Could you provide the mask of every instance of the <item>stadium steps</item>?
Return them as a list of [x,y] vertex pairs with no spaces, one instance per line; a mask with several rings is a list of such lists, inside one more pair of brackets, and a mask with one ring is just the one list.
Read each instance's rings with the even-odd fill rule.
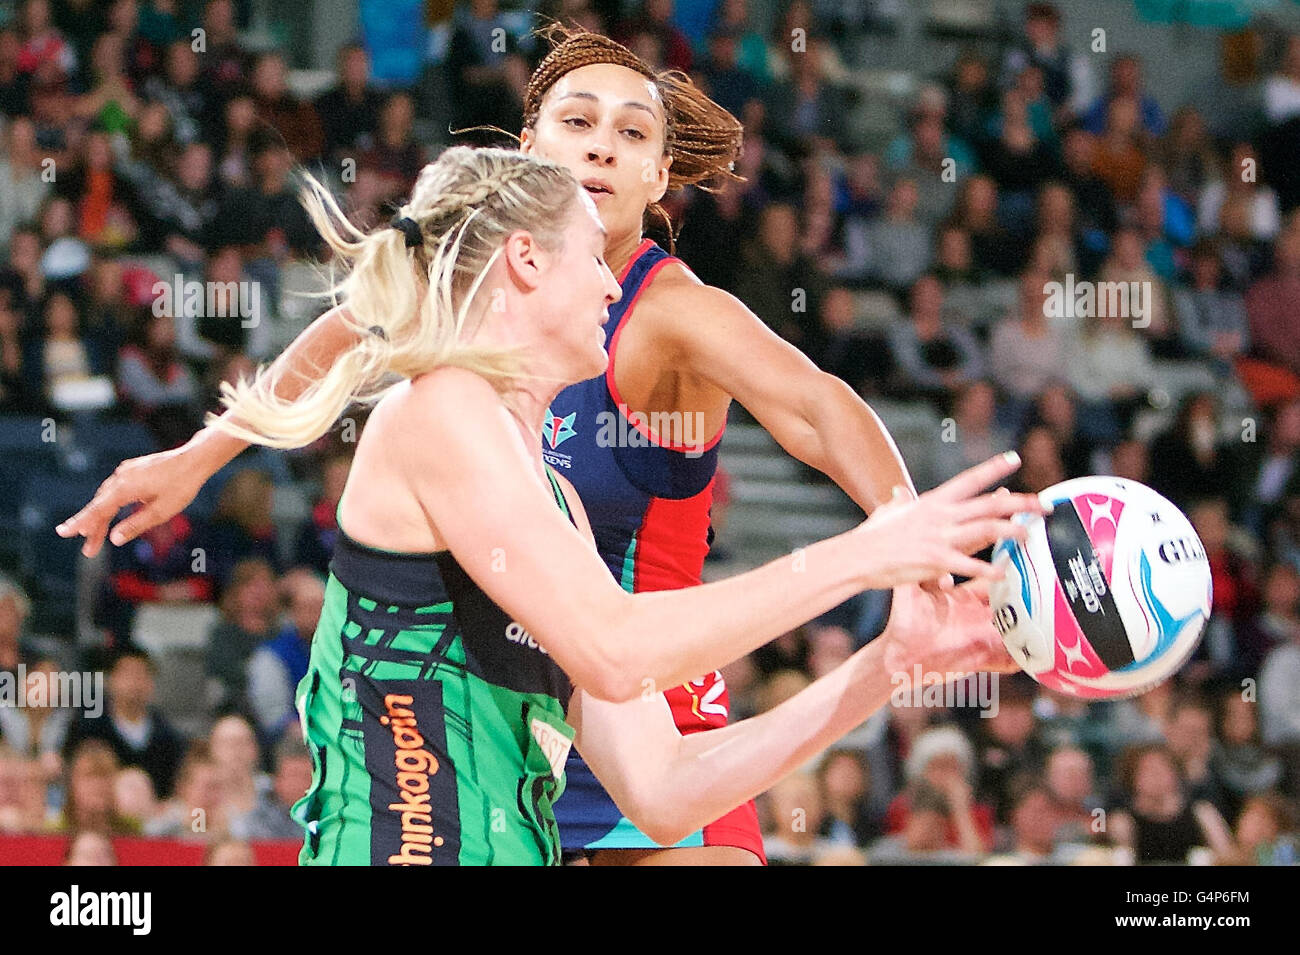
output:
[[277,351],[282,350],[302,331],[329,307],[329,301],[319,294],[327,287],[329,279],[327,270],[304,261],[290,261],[281,268],[279,295],[276,310],[276,321],[273,328],[272,343]]
[[158,668],[156,705],[173,727],[190,738],[199,738],[205,735],[211,724],[211,712],[206,702],[208,681],[205,671],[205,651],[201,648],[173,647],[153,657]]
[[726,443],[730,435],[730,431],[723,441],[724,451],[723,455],[728,471],[734,475],[743,474],[750,479],[765,481],[799,481],[803,473],[801,464],[783,453],[774,454],[762,449],[752,450],[739,450],[726,453]]
[[[725,562],[711,561],[708,577],[733,573],[784,555],[797,548],[854,527],[863,517],[856,505],[834,484],[811,480],[807,468],[785,452],[760,425],[732,420],[720,445],[720,461],[731,479],[731,505],[714,545],[727,555]],[[931,452],[940,435],[941,418],[925,403],[872,399],[870,403],[895,439],[920,490],[935,485]]]
[[210,632],[219,619],[217,608],[210,604],[142,604],[138,609],[132,632],[132,642],[147,651],[158,666],[156,703],[166,719],[183,732],[201,735],[210,721],[205,663]]
[[996,0],[929,0],[924,21],[926,32],[935,38],[949,40],[969,40],[995,37],[998,29]]
[[789,456],[760,425],[732,422],[721,444],[720,458],[731,479],[731,502],[723,529],[717,535],[716,545],[728,554],[727,563],[711,565],[710,569],[730,573],[771,560],[807,543],[849,529],[861,519],[856,506],[834,485],[808,483],[804,466]]

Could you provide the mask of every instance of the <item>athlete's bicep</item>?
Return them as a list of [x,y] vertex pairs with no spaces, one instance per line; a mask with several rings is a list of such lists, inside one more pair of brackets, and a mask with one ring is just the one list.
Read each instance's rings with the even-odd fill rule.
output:
[[737,400],[778,438],[785,422],[795,427],[806,419],[807,406],[823,374],[806,355],[777,335],[735,297],[717,288],[682,282],[673,287],[673,308],[657,311],[655,330],[685,371],[713,385]]
[[619,588],[597,554],[565,516],[536,474],[515,424],[486,380],[470,372],[446,367],[413,383],[404,417],[406,473],[435,529],[464,569],[485,593],[543,644],[576,684],[605,694],[618,672],[614,641],[602,639],[602,623],[621,619],[630,597]]

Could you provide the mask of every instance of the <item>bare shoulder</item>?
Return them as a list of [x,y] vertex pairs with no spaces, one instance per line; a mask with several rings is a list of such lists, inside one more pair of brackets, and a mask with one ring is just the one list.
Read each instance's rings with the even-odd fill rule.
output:
[[[672,341],[692,340],[696,332],[704,327],[717,327],[721,321],[743,321],[752,315],[740,300],[722,289],[705,284],[680,262],[669,262],[645,290],[637,306],[637,322],[652,327],[655,336]],[[709,322],[700,322],[701,317],[707,317]]]
[[417,459],[435,458],[444,460],[456,457],[458,453],[482,445],[512,444],[509,414],[495,388],[483,377],[471,371],[456,367],[441,367],[396,386],[375,411],[388,414],[388,427],[409,439],[406,444]]
[[454,428],[467,418],[480,423],[484,417],[498,417],[505,410],[497,390],[482,376],[466,369],[452,366],[443,366],[418,376],[410,381],[409,388],[402,401],[404,413],[425,416],[425,425],[433,429]]
[[500,405],[500,400],[491,384],[480,375],[467,369],[454,366],[442,366],[411,379],[411,393],[419,400],[450,400],[454,398],[460,401],[473,403],[484,402]]
[[568,478],[561,474],[558,470],[551,468],[551,472],[562,491],[566,500],[571,506],[576,503],[580,505],[580,501],[576,489]]
[[684,302],[715,302],[735,299],[721,289],[705,284],[683,262],[672,260],[665,264],[642,293],[642,301],[654,308],[671,311]]

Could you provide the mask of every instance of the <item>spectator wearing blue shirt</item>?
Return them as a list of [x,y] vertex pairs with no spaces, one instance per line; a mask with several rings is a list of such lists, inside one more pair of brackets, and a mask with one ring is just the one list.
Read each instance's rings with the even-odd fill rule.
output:
[[312,763],[310,753],[301,739],[285,738],[275,749],[275,767],[270,786],[259,789],[254,807],[249,811],[235,815],[230,821],[231,834],[236,838],[248,840],[302,840],[302,829],[289,814],[292,806],[310,786],[312,775]]
[[274,487],[271,477],[260,469],[246,468],[233,474],[222,489],[214,518],[203,537],[208,572],[216,582],[219,592],[225,588],[237,563],[248,558],[260,558],[278,571],[280,564],[277,535],[271,515]]
[[[954,160],[960,174],[975,169],[975,157],[969,146],[956,135],[941,132],[947,116],[947,105],[945,92],[935,87],[927,87],[920,95],[911,112],[909,132],[893,139],[884,152],[885,164],[892,170],[897,170],[927,158],[928,154],[936,151]],[[927,132],[927,121],[938,119],[941,135],[940,141],[932,146],[924,141],[918,142],[918,133]]]
[[930,95],[923,95],[912,114],[910,132],[895,139],[886,149],[884,156],[887,167],[896,175],[914,180],[919,190],[918,218],[929,227],[933,227],[951,213],[957,198],[960,181],[976,170],[975,157],[969,147],[956,136],[944,131],[946,108],[942,93],[934,89]]
[[748,101],[759,98],[762,91],[759,81],[739,66],[739,45],[741,37],[738,32],[723,28],[709,36],[707,51],[700,72],[708,93],[713,100],[734,115],[739,115]]
[[1118,98],[1132,98],[1138,103],[1140,129],[1151,138],[1161,137],[1166,129],[1166,119],[1156,99],[1143,90],[1142,69],[1139,59],[1133,55],[1125,55],[1117,58],[1111,65],[1109,90],[1095,100],[1082,119],[1084,128],[1095,135],[1100,135],[1105,132],[1111,102]]
[[313,505],[310,518],[300,530],[295,547],[293,562],[296,566],[312,568],[322,574],[327,574],[338,534],[337,507],[349,473],[351,458],[343,453],[329,457],[324,463],[321,493]]
[[499,11],[497,0],[474,0],[457,19],[451,39],[447,70],[456,111],[454,118],[458,128],[479,125],[492,125],[504,129],[516,129],[522,110],[522,93],[527,81],[527,68],[508,19]]
[[1249,348],[1249,326],[1241,294],[1224,286],[1222,264],[1214,240],[1202,240],[1191,249],[1190,286],[1176,288],[1173,294],[1173,305],[1179,334],[1183,347],[1189,354],[1210,360],[1212,368],[1221,379],[1232,375],[1232,362]]
[[943,291],[939,279],[928,273],[917,280],[911,289],[911,314],[909,323],[896,323],[889,331],[890,348],[898,371],[901,386],[906,390],[938,401],[945,406],[953,394],[982,375],[983,362],[979,347],[973,336],[963,328],[946,326],[942,320]]
[[764,86],[773,81],[768,62],[767,44],[762,34],[752,27],[748,0],[722,0],[717,10],[718,29],[733,32],[738,38],[737,62],[739,67]]
[[[844,277],[854,278],[854,263],[865,263],[865,277],[870,281],[897,292],[908,289],[929,266],[932,254],[930,229],[918,219],[919,189],[912,179],[900,179],[894,184],[884,215],[867,223],[859,237],[846,229],[845,248],[848,267]],[[862,243],[860,248],[855,248],[855,241]]]
[[1025,12],[1024,37],[1006,53],[1002,71],[1002,86],[1007,87],[1028,67],[1035,67],[1042,72],[1044,93],[1051,105],[1054,120],[1061,121],[1078,114],[1090,103],[1094,93],[1094,82],[1090,60],[1086,54],[1073,52],[1060,38],[1060,11],[1051,3],[1030,3]]
[[833,143],[842,148],[849,148],[855,132],[846,121],[851,105],[850,90],[827,81],[821,71],[822,52],[825,46],[824,39],[809,36],[805,53],[791,56],[791,78],[770,87],[766,100],[769,122],[767,127],[782,148],[792,152],[800,151],[807,143],[820,141]]
[[294,696],[297,685],[307,673],[311,642],[320,616],[326,589],[320,577],[307,568],[296,568],[285,575],[279,586],[287,620],[277,635],[254,651],[247,664],[247,698],[249,707],[264,742],[271,743],[280,738],[296,718]]
[[259,558],[249,558],[236,564],[220,603],[221,616],[209,633],[206,650],[207,702],[213,712],[220,715],[246,712],[248,708],[247,689],[249,659],[258,648],[274,638],[277,612],[276,578],[269,564]]

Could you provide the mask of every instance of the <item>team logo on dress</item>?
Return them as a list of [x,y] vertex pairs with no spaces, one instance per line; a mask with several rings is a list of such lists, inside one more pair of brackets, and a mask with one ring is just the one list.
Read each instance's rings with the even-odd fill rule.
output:
[[576,411],[562,418],[554,415],[548,407],[543,427],[543,434],[552,449],[556,448],[566,440],[576,434],[573,424],[576,419]]

